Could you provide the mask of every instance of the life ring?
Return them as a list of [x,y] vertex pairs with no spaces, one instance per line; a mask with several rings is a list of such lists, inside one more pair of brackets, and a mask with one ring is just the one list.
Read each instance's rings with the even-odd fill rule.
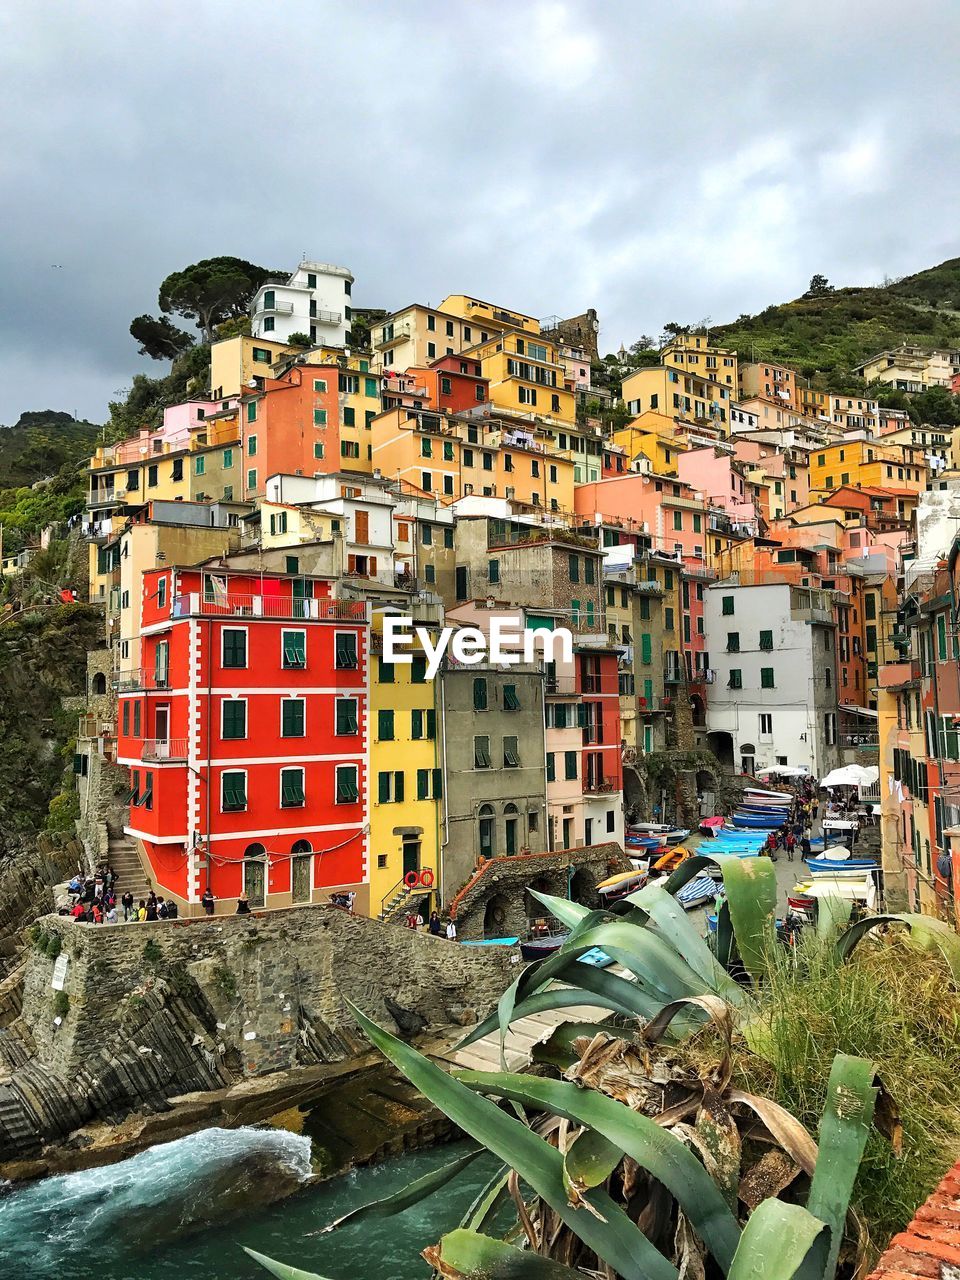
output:
[[409,889],[415,888],[419,884],[420,877],[418,872],[411,870],[404,875],[404,885]]
[[419,884],[425,888],[431,888],[434,882],[434,874],[433,870],[429,868],[424,868],[419,875]]

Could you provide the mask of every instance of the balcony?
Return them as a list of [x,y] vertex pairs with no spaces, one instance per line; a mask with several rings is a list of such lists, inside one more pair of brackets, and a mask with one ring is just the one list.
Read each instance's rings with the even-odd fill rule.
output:
[[100,738],[109,738],[114,736],[115,730],[114,722],[109,719],[102,719],[90,714],[80,716],[78,723],[78,739],[90,740]]
[[208,599],[197,592],[174,597],[171,617],[178,618],[196,616],[228,618],[237,617],[275,619],[341,621],[364,622],[367,617],[367,603],[363,601],[284,597],[271,597],[235,594],[218,594]]
[[378,350],[384,350],[404,341],[411,337],[413,329],[410,321],[384,326],[380,326],[379,331],[382,337],[374,344]]
[[159,669],[132,668],[116,672],[113,678],[113,684],[116,692],[126,692],[150,690],[165,690],[170,687],[169,676],[169,670]]
[[294,311],[294,306],[292,302],[277,301],[276,298],[271,306],[267,306],[262,303],[258,309],[256,314],[263,314],[267,313],[276,314],[292,315]]
[[185,761],[187,757],[187,739],[183,738],[177,739],[168,738],[164,739],[151,739],[143,740],[141,750],[140,757],[143,762],[154,763],[161,763],[167,761]]
[[670,685],[678,685],[686,681],[686,674],[683,668],[679,667],[669,667],[664,670],[664,683]]
[[584,794],[608,794],[614,792],[614,784],[612,780],[602,778],[588,777],[584,783],[583,790]]
[[575,675],[561,675],[553,677],[548,676],[545,685],[545,696],[564,697],[576,696],[578,693]]
[[651,714],[672,712],[674,704],[672,695],[654,696],[638,696],[637,701],[640,713],[646,715]]
[[81,522],[81,532],[84,537],[94,541],[100,540],[109,537],[112,532],[112,516],[104,519],[89,519]]

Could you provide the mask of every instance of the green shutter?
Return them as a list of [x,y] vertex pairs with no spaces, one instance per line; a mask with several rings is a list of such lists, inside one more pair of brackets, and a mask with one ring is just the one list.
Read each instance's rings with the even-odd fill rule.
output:
[[423,711],[419,709],[413,709],[411,713],[411,737],[415,740],[423,738]]
[[394,664],[385,662],[381,657],[379,660],[379,683],[394,683],[395,677],[395,671]]
[[937,633],[938,655],[940,662],[946,661],[947,655],[946,632],[946,615],[942,613],[937,616]]
[[223,634],[223,667],[244,668],[246,664],[246,632],[238,629],[226,629]]
[[342,767],[337,769],[336,777],[337,801],[341,803],[353,802],[358,799],[357,775],[355,769]]
[[475,710],[486,710],[488,705],[487,700],[487,683],[485,678],[480,677],[474,679],[473,686],[473,704]]
[[341,735],[349,735],[356,734],[358,730],[356,703],[354,699],[338,699],[336,703],[336,734]]
[[414,656],[411,665],[411,683],[425,683],[426,677],[426,658]]
[[508,710],[518,710],[522,708],[514,685],[504,685],[504,708]]
[[342,634],[337,636],[336,643],[336,667],[340,669],[350,669],[357,667],[357,649],[356,636]]
[[299,737],[304,735],[305,729],[305,708],[302,699],[289,698],[282,700],[282,720],[281,737]]
[[438,768],[434,768],[432,772],[433,792],[433,798],[438,799],[442,798],[443,791],[442,774],[442,770]]
[[223,705],[223,738],[241,739],[246,736],[246,703],[239,700],[224,700]]
[[555,753],[547,753],[546,758],[546,778],[547,782],[555,782]]
[[378,798],[380,803],[388,803],[390,800],[390,772],[380,772],[378,776]]
[[653,680],[649,678],[644,680],[644,697],[647,707],[652,706],[654,698],[653,687]]
[[761,688],[767,689],[771,689],[775,687],[774,682],[774,669],[770,668],[761,668]]
[[306,638],[303,632],[283,632],[283,664],[285,668],[305,668],[306,646]]
[[577,777],[577,752],[575,751],[567,751],[564,753],[565,775],[565,780],[575,780]]
[[378,713],[378,739],[381,741],[390,741],[394,740],[394,714],[392,710],[380,710]]
[[431,740],[436,739],[436,711],[431,708],[426,711],[426,737]]
[[427,799],[429,794],[429,770],[425,769],[417,769],[417,799],[422,800]]
[[243,810],[246,806],[245,777],[242,773],[231,772],[224,774],[222,778],[223,796],[223,808],[229,810]]
[[641,662],[645,664],[650,664],[652,660],[652,636],[648,633],[641,633]]
[[282,807],[301,807],[305,802],[303,782],[303,774],[298,770],[282,770],[281,775]]

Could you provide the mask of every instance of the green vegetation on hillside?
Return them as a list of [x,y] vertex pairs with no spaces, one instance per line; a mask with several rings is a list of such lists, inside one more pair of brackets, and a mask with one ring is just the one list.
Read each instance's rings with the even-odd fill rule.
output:
[[861,391],[865,385],[852,371],[867,355],[905,343],[929,347],[960,347],[960,258],[880,287],[812,290],[794,301],[768,307],[755,316],[741,315],[735,322],[711,328],[711,338],[720,345],[735,347],[742,359],[769,359],[790,364],[824,390]]
[[3,529],[3,549],[6,555],[21,550],[47,526],[64,521],[84,510],[85,484],[82,472],[96,444],[101,428],[95,424],[74,419],[70,414],[51,410],[24,412],[16,424],[0,429],[0,474],[5,485],[0,491],[0,523]]

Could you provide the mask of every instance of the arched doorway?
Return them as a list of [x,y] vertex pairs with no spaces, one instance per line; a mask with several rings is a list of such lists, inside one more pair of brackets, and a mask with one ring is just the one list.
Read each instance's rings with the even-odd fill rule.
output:
[[708,748],[717,759],[723,768],[732,771],[734,767],[733,739],[731,733],[724,731],[711,731],[706,736],[706,744]]
[[548,877],[541,876],[532,882],[524,891],[523,899],[524,913],[531,933],[538,931],[547,932],[551,924],[555,924],[554,918],[549,915],[545,906],[533,896],[531,889],[543,893],[550,893],[554,890]]
[[742,743],[740,749],[740,773],[754,776],[756,765],[756,748],[754,744],[750,743]]
[[294,904],[309,903],[312,899],[312,875],[313,853],[310,841],[299,838],[291,847],[291,900]]
[[490,938],[503,936],[508,927],[508,919],[510,906],[509,899],[503,894],[496,894],[488,900],[484,913],[483,930],[485,938]]
[[262,907],[265,901],[266,879],[266,849],[261,843],[256,842],[247,846],[244,851],[243,874],[243,893],[251,907]]
[[581,867],[572,878],[570,888],[570,896],[573,901],[592,908],[597,905],[597,896],[594,877],[588,869]]
[[495,817],[493,807],[485,803],[478,809],[478,837],[479,851],[481,858],[488,859],[494,856],[495,849],[494,845],[495,833]]
[[91,693],[95,695],[102,695],[106,693],[106,677],[104,673],[98,672],[93,675],[91,683]]
[[690,696],[691,719],[694,727],[705,727],[706,723],[706,719],[705,704],[703,699],[699,694],[694,694]]

